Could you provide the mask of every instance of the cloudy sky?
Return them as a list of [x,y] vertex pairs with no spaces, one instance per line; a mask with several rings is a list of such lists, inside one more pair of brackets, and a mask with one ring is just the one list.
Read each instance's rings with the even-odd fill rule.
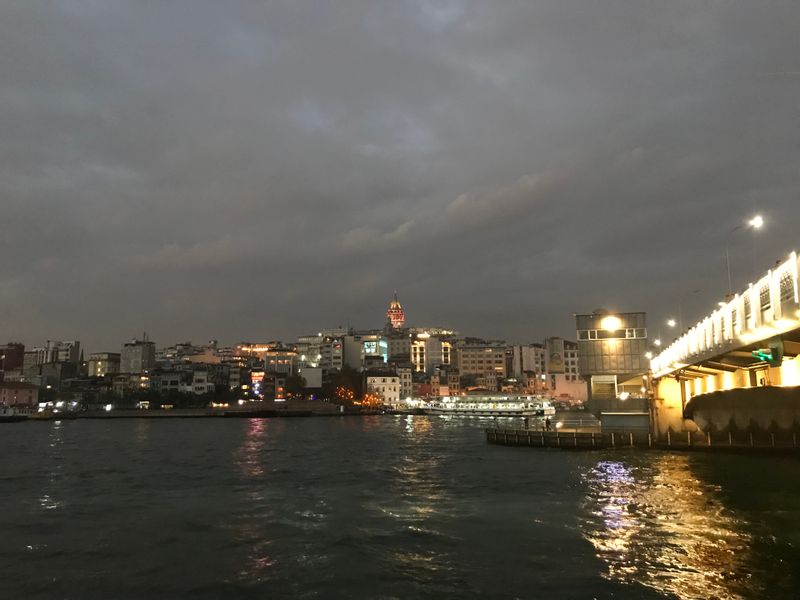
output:
[[[726,291],[725,244],[730,241],[734,285],[740,287],[800,244],[800,5],[797,1],[701,0],[662,2],[639,0],[422,1],[10,0],[0,3],[0,338],[38,344],[47,339],[81,339],[89,351],[110,350],[145,330],[161,345],[183,340],[291,339],[329,325],[382,326],[387,302],[396,288],[412,325],[445,325],[472,334],[526,343],[551,335],[574,337],[573,314],[602,307],[650,312],[652,330],[680,307],[685,319],[697,318]],[[767,223],[756,239],[749,230],[730,231],[758,211]]]

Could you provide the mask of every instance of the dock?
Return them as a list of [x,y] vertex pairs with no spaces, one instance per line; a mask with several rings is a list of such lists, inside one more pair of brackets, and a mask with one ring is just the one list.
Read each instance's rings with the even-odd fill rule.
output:
[[627,448],[704,451],[743,451],[796,453],[798,449],[798,432],[782,432],[777,434],[772,432],[723,432],[714,434],[699,432],[669,432],[657,439],[652,433],[639,432],[622,432],[548,431],[523,429],[485,428],[487,444],[539,448],[554,448],[566,450],[595,450],[613,448]]

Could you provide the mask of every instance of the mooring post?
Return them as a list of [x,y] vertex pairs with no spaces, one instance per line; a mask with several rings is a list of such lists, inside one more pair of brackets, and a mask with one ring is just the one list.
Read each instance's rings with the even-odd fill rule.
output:
[[611,432],[611,437],[612,447],[615,447],[615,436],[614,432]]
[[556,430],[556,433],[557,447],[560,447],[560,436],[558,430]]
[[687,431],[687,446],[691,446],[691,432],[689,431]]
[[750,446],[753,447],[754,445],[753,437],[753,433],[751,432],[750,431],[749,438]]
[[591,437],[592,447],[595,447],[596,443],[595,442],[595,437],[594,432],[591,432]]
[[542,432],[541,435],[541,446],[544,447],[545,445],[544,432]]
[[648,433],[648,448],[651,448],[652,446],[652,434],[650,433]]
[[577,447],[577,431],[575,431],[573,432],[574,440],[574,446]]
[[667,432],[667,436],[668,446],[671,446],[671,430],[668,430]]
[[631,432],[629,432],[629,436],[630,446],[633,447],[633,433]]
[[732,434],[730,430],[728,433],[728,436],[729,446],[732,446]]
[[711,440],[711,434],[709,430],[707,433],[707,445],[710,447],[712,445]]

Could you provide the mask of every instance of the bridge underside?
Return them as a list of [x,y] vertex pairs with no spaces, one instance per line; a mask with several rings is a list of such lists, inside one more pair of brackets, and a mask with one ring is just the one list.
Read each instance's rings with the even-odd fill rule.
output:
[[771,366],[764,361],[754,357],[753,352],[763,347],[763,342],[741,347],[684,367],[668,376],[655,381],[653,417],[656,432],[664,434],[667,430],[678,431],[728,427],[760,427],[766,429],[773,427],[793,427],[796,420],[800,422],[800,372],[800,329],[782,335],[784,357],[780,366]]

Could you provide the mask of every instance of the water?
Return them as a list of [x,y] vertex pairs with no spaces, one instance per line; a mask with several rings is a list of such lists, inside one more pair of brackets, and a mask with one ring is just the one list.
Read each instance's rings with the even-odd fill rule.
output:
[[791,458],[619,451],[581,452],[488,446],[476,418],[387,417],[248,420],[111,420],[13,424],[1,426],[0,598],[138,599],[149,598],[751,598],[797,598],[800,587],[800,461]]

